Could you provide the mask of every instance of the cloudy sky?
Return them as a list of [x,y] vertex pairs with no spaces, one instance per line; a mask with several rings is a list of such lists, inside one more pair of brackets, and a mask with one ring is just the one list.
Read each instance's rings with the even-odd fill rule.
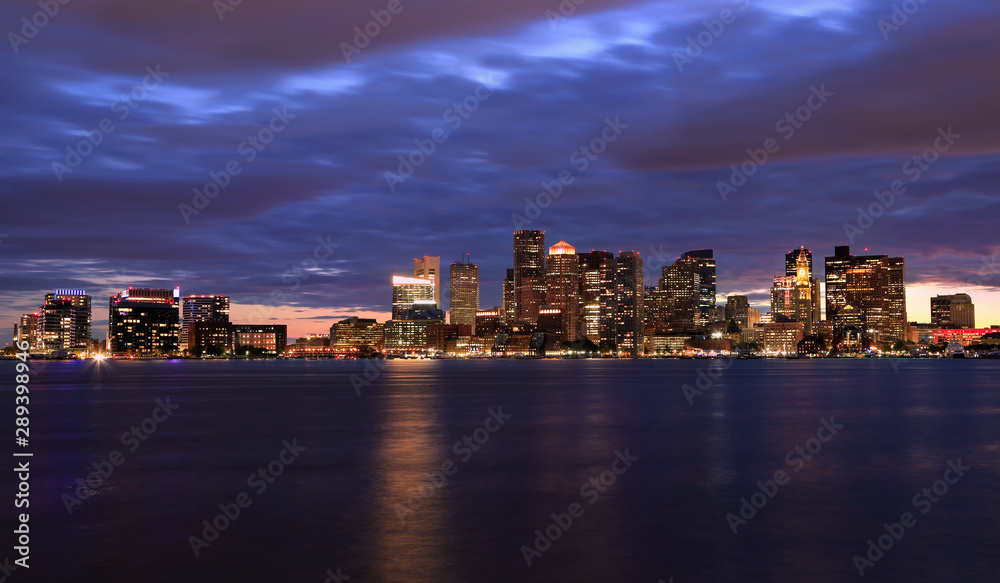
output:
[[[44,13],[35,1],[3,2],[0,14],[6,44],[0,52],[0,257],[0,343],[10,341],[10,325],[54,288],[84,288],[95,297],[95,336],[104,337],[107,295],[127,286],[181,287],[183,294],[229,294],[236,320],[289,323],[289,336],[325,331],[334,320],[353,314],[387,316],[392,273],[411,274],[413,256],[440,255],[445,266],[468,252],[481,269],[483,307],[498,304],[515,224],[546,230],[549,245],[563,238],[580,249],[639,250],[649,264],[646,284],[654,284],[660,266],[688,249],[715,248],[720,294],[745,293],[766,312],[766,291],[789,249],[804,245],[821,258],[839,244],[906,257],[910,320],[929,321],[928,295],[968,291],[977,305],[978,325],[1000,324],[1000,164],[1000,11],[995,2],[854,0],[629,1],[625,0],[357,0],[349,2],[183,0],[145,4],[122,0],[76,0]],[[568,181],[556,198],[538,194],[562,175]]]

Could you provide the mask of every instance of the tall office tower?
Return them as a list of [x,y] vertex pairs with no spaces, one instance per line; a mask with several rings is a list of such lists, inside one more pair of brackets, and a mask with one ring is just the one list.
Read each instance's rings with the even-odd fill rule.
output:
[[28,350],[35,351],[43,349],[41,329],[41,316],[39,312],[35,312],[30,314],[22,314],[16,337],[17,342],[28,342],[29,346]]
[[619,355],[625,354],[634,358],[638,356],[643,342],[644,325],[643,302],[643,293],[644,289],[643,278],[643,261],[638,252],[628,251],[619,253],[616,263],[616,287],[617,305],[615,321],[616,325],[616,342]]
[[700,307],[701,273],[701,267],[696,259],[686,256],[678,259],[671,265],[662,267],[662,277],[659,281],[660,288],[668,293],[668,300],[670,304],[670,320],[675,326],[693,329],[702,325],[704,321]]
[[881,261],[866,261],[862,264],[848,269],[846,281],[846,295],[847,305],[856,308],[862,317],[869,335],[876,341],[885,341],[888,337],[888,331],[889,315],[887,294],[889,282],[888,264],[886,258],[881,258]]
[[[905,277],[905,260],[901,257],[891,258],[886,255],[851,256],[848,248],[844,247],[844,252],[850,259],[848,274],[851,269],[873,268],[877,273],[870,275],[857,273],[860,282],[855,291],[856,295],[853,302],[847,288],[847,279],[845,276],[845,301],[859,310],[869,329],[877,332],[874,338],[880,341],[905,338],[906,316]],[[883,287],[869,291],[866,287],[868,280]],[[865,306],[872,306],[873,313],[867,313]],[[842,323],[834,317],[834,326]],[[864,296],[867,292],[879,298]],[[830,309],[828,304],[828,320]]]
[[791,321],[798,321],[798,313],[799,299],[798,294],[799,290],[796,286],[796,276],[775,276],[773,279],[773,284],[771,288],[771,313],[774,322]]
[[85,290],[56,289],[55,293],[46,295],[44,304],[39,311],[39,323],[42,343],[45,349],[56,350],[90,349],[92,315],[91,296],[87,295]]
[[714,253],[712,249],[702,249],[704,250],[689,251],[683,255],[692,258],[697,261],[699,268],[699,306],[701,313],[701,318],[704,323],[710,321],[711,311],[716,305],[716,263],[714,257]]
[[905,276],[905,259],[901,257],[892,258],[887,256],[889,279],[887,297],[889,317],[888,332],[890,338],[899,339],[906,339],[907,316]]
[[[806,249],[800,248],[799,255],[797,260],[795,277],[796,297],[795,315],[796,321],[804,323],[804,335],[812,335],[812,327],[814,323],[819,321],[821,316],[820,301],[818,291],[818,280],[812,279],[811,255]],[[787,255],[786,257],[786,270],[787,268]]]
[[515,320],[537,323],[539,307],[545,303],[545,280],[544,276],[545,246],[545,232],[541,230],[516,230],[514,234],[514,294]]
[[449,274],[449,299],[450,323],[454,325],[467,325],[475,327],[475,315],[479,308],[479,269],[477,264],[456,262],[451,264]]
[[838,313],[846,304],[846,284],[847,270],[853,266],[853,257],[850,252],[850,246],[836,246],[834,256],[825,257],[826,307],[826,318],[837,326],[842,323]]
[[413,274],[415,278],[420,278],[430,280],[433,284],[433,301],[439,305],[442,305],[441,288],[440,256],[425,256],[422,258],[414,258],[414,267]]
[[195,322],[207,322],[228,323],[230,319],[230,296],[212,295],[193,295],[183,297],[181,304],[181,319],[180,346],[181,350],[194,348],[189,342],[192,327]]
[[669,292],[660,288],[659,286],[647,286],[645,289],[644,302],[644,322],[645,326],[670,322],[672,317],[672,304]]
[[545,290],[546,303],[552,308],[560,309],[561,315],[562,337],[564,341],[575,341],[579,336],[579,316],[580,298],[579,261],[575,248],[564,241],[560,241],[549,249],[545,271],[546,291]]
[[434,282],[424,278],[413,278],[402,276],[393,276],[392,283],[392,319],[400,319],[404,311],[413,307],[413,304],[419,301],[428,301],[433,302],[434,290]]
[[502,322],[509,324],[516,321],[516,317],[514,285],[514,269],[507,269],[506,276],[503,284],[502,297],[502,310],[501,314]]
[[741,329],[749,326],[749,313],[750,307],[747,295],[731,295],[727,298],[726,311],[726,320],[736,323]]
[[613,253],[606,251],[593,251],[578,254],[580,277],[580,312],[582,335],[595,344],[615,341],[616,331],[614,316],[616,301],[616,259]]
[[814,276],[813,265],[813,257],[812,253],[809,249],[805,249],[804,246],[800,246],[800,249],[790,251],[785,254],[786,276],[798,276],[798,264],[800,254],[804,251],[808,265],[808,271],[807,278],[811,280]]
[[751,328],[761,323],[761,314],[759,309],[754,308],[750,307],[748,310],[747,321],[747,327]]
[[178,350],[180,290],[137,288],[130,287],[109,298],[109,316],[108,351],[114,354],[156,355],[173,353]]
[[931,321],[934,326],[944,328],[975,328],[975,316],[974,307],[971,297],[967,294],[962,293],[951,295],[939,295],[930,299],[931,315]]

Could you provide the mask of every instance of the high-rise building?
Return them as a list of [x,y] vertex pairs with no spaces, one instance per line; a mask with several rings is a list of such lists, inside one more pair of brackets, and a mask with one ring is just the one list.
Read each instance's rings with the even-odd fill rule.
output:
[[[812,278],[811,253],[802,246],[796,262],[795,281],[796,293],[795,320],[804,323],[804,332],[807,336],[812,334],[812,325],[821,319],[821,308],[819,294],[819,280]],[[787,255],[786,257],[786,271],[787,269]]]
[[549,249],[545,272],[546,284],[546,304],[561,311],[562,341],[575,341],[579,335],[579,314],[580,300],[579,261],[575,248],[564,241],[560,241]]
[[619,355],[638,356],[643,342],[644,324],[643,301],[644,284],[643,261],[638,252],[630,251],[619,252],[616,263],[616,286],[617,306],[615,318],[616,326],[616,344]]
[[537,323],[539,307],[545,303],[545,269],[544,265],[545,255],[545,230],[516,230],[514,234],[514,303],[516,320]]
[[219,322],[226,323],[230,321],[230,296],[212,295],[193,295],[183,297],[181,304],[181,319],[180,346],[181,350],[194,348],[195,343],[190,341],[191,329],[194,322]]
[[940,328],[975,328],[975,316],[974,305],[970,296],[964,293],[950,295],[939,295],[930,299],[931,315],[931,323]]
[[434,293],[434,282],[424,278],[413,278],[402,276],[393,276],[392,285],[393,294],[392,303],[392,319],[400,319],[404,311],[412,307],[417,301],[428,301],[436,303],[433,299]]
[[786,276],[798,276],[799,256],[804,252],[808,267],[807,278],[811,280],[814,276],[813,265],[813,256],[810,250],[800,246],[800,249],[789,251],[785,256]]
[[500,332],[503,327],[503,321],[502,310],[497,308],[486,310],[481,310],[477,311],[476,316],[475,335],[481,337],[486,337],[493,338]]
[[89,350],[91,346],[91,331],[92,321],[91,296],[87,295],[85,290],[57,289],[54,293],[46,294],[44,303],[34,314],[26,331],[35,334],[32,349],[49,351],[76,350]]
[[44,348],[42,341],[41,326],[41,320],[39,311],[28,314],[23,314],[20,320],[20,324],[17,331],[16,340],[18,343],[23,342],[28,342],[30,351],[38,351]]
[[178,350],[180,323],[179,313],[180,301],[180,289],[130,288],[109,297],[109,316],[108,349],[114,355],[161,355],[173,353]]
[[471,327],[475,326],[475,315],[479,308],[479,269],[477,264],[456,262],[451,264],[449,274],[449,299],[450,323],[454,325],[467,325]]
[[693,329],[702,325],[704,321],[700,307],[701,293],[701,267],[697,259],[685,256],[677,259],[672,265],[662,267],[662,276],[659,282],[660,289],[666,291],[668,296],[670,321],[675,328],[682,328]]
[[427,342],[427,326],[431,324],[443,324],[445,320],[445,315],[432,300],[418,300],[400,314],[399,318],[395,318],[385,323],[385,336],[384,347],[387,352],[394,353],[410,353],[425,350]]
[[774,276],[771,291],[771,313],[774,322],[786,322],[799,321],[797,316],[799,300],[795,276]]
[[735,322],[741,329],[749,326],[749,313],[750,307],[747,295],[731,295],[727,298],[726,311],[726,321]]
[[503,323],[512,323],[516,320],[516,316],[514,286],[514,269],[507,269],[506,273],[506,277],[503,283],[502,298],[502,305],[501,318]]
[[906,338],[905,260],[901,257],[892,258],[884,255],[851,256],[849,246],[837,246],[833,257],[826,257],[827,319],[833,321],[835,329],[842,329],[846,323],[839,313],[850,304],[860,313],[851,315],[852,319],[861,318],[872,338],[878,341]]
[[711,311],[716,305],[716,263],[714,257],[714,252],[711,248],[702,250],[688,251],[683,256],[695,259],[698,265],[699,281],[699,306],[701,313],[701,318],[704,323],[711,319]]
[[414,264],[413,276],[431,281],[433,284],[433,301],[439,305],[442,305],[441,288],[440,256],[425,256],[421,258],[413,258]]
[[593,251],[578,254],[580,290],[580,314],[582,335],[595,344],[599,345],[603,342],[614,342],[616,337],[616,328],[614,318],[616,302],[616,260],[613,253],[606,251]]
[[366,319],[353,316],[338,322],[332,325],[330,331],[330,343],[336,349],[361,351],[362,349],[381,350],[384,339],[384,324],[380,324],[374,319]]

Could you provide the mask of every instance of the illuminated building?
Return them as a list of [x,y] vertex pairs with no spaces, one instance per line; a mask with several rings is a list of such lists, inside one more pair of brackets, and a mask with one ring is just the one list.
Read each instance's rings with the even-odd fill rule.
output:
[[616,344],[619,355],[638,356],[643,342],[644,323],[643,304],[644,278],[643,261],[638,252],[630,251],[619,252],[616,263],[616,290],[617,302],[615,315],[616,333]]
[[668,291],[662,289],[658,286],[646,286],[644,290],[644,300],[643,302],[645,327],[647,327],[670,322],[672,315],[672,306],[671,297]]
[[930,299],[931,315],[931,323],[942,328],[975,328],[975,316],[974,305],[971,298],[968,294],[961,293],[952,295],[939,295]]
[[804,323],[800,322],[773,322],[764,325],[763,349],[766,354],[777,355],[792,355],[797,354],[797,348],[799,343],[805,337],[804,332]]
[[964,346],[978,343],[984,335],[1000,332],[1000,329],[994,328],[969,329],[964,328],[959,329],[940,329],[933,332],[933,337],[934,343],[945,341],[951,343],[958,343]]
[[806,278],[812,280],[814,276],[813,265],[813,256],[810,250],[800,247],[801,249],[789,251],[785,256],[786,276],[799,276],[799,267],[800,255],[804,253],[807,266],[807,270]]
[[516,230],[514,234],[514,320],[521,320],[533,323],[537,322],[539,307],[545,303],[545,232],[541,230]]
[[108,342],[109,352],[116,355],[165,355],[177,352],[179,339],[179,316],[180,290],[137,288],[130,287],[109,298],[109,321]]
[[226,352],[232,352],[234,345],[234,327],[227,321],[198,320],[187,323],[188,327],[188,334],[189,350],[199,349],[204,353],[209,353],[216,349],[221,349]]
[[731,295],[727,298],[726,309],[726,313],[725,317],[727,321],[734,322],[742,329],[749,326],[749,313],[750,307],[747,295]]
[[[45,304],[41,310],[41,334],[47,348],[54,350],[90,350],[92,323],[92,299],[83,289],[57,289],[54,293],[45,295]],[[57,318],[50,317],[50,304],[61,314]]]
[[399,319],[395,318],[385,323],[385,336],[384,347],[387,352],[401,354],[417,352],[425,350],[427,341],[427,326],[431,324],[443,324],[445,320],[445,313],[431,300],[421,300],[413,303],[411,307],[401,313]]
[[477,265],[469,263],[461,263],[457,262],[450,265],[449,280],[449,316],[451,324],[458,325],[474,326],[476,312],[479,308],[479,269]]
[[702,325],[703,321],[700,304],[701,292],[701,266],[696,259],[689,257],[681,257],[671,265],[662,267],[662,277],[659,281],[660,289],[667,292],[669,319],[675,328],[692,330]]
[[235,347],[244,346],[254,347],[275,354],[284,353],[287,345],[287,325],[238,325],[233,325]]
[[750,307],[747,312],[747,326],[750,327],[760,324],[762,321],[760,310],[755,308]]
[[379,323],[374,319],[367,319],[355,317],[349,317],[331,326],[330,333],[331,346],[341,351],[347,351],[360,350],[365,347],[375,350],[381,350],[384,339],[384,325]]
[[713,249],[704,249],[702,250],[688,251],[682,256],[694,259],[698,264],[699,284],[698,303],[701,314],[701,322],[708,322],[711,316],[711,309],[716,306],[716,264]]
[[565,316],[561,309],[553,306],[543,305],[539,310],[539,317],[537,327],[537,331],[556,337],[560,340],[565,340],[564,332],[565,326]]
[[392,283],[393,296],[392,301],[392,319],[400,319],[404,311],[411,308],[415,303],[428,301],[436,303],[433,299],[434,293],[434,284],[429,280],[421,278],[413,278],[401,276],[393,276]]
[[867,329],[876,341],[885,341],[891,338],[903,339],[906,334],[905,261],[902,257],[891,258],[886,255],[851,256],[849,246],[837,246],[833,257],[826,257],[827,317],[839,331],[845,324],[839,312],[848,304],[858,309],[866,322]]
[[21,316],[20,323],[15,336],[17,342],[28,342],[29,346],[28,350],[37,351],[43,349],[40,321],[41,323],[40,314],[37,312],[29,314],[24,314]]
[[603,342],[614,342],[616,335],[614,316],[616,301],[616,260],[613,253],[606,251],[594,251],[578,254],[580,293],[580,314],[582,335],[595,344],[599,345]]
[[[441,352],[445,352],[453,354],[457,352],[468,353],[468,342],[472,335],[472,326],[468,325],[449,324],[439,323],[433,323],[426,326],[426,334],[425,347]],[[464,351],[459,349],[464,347]]]
[[183,297],[181,304],[181,320],[180,345],[181,349],[193,349],[198,343],[189,340],[190,332],[193,322],[230,322],[230,296],[210,295],[193,295]]
[[425,256],[422,258],[413,258],[414,265],[413,274],[414,278],[417,278],[429,280],[433,285],[433,297],[431,298],[437,305],[443,305],[441,294],[441,281],[440,256]]
[[496,308],[488,310],[478,310],[476,314],[474,333],[475,336],[493,338],[503,329],[503,310]]
[[513,323],[516,319],[515,315],[514,276],[514,269],[507,269],[502,291],[502,311],[501,315],[504,323]]
[[575,248],[564,241],[560,241],[549,249],[545,272],[546,289],[545,294],[547,306],[561,310],[561,333],[563,341],[575,341],[579,335],[579,318],[580,298],[579,263]]

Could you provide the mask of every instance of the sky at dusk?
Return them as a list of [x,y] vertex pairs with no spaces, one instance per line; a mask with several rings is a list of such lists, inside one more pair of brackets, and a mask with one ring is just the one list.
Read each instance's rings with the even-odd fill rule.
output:
[[[775,0],[633,2],[621,0],[471,0],[245,1],[235,6],[210,0],[142,3],[119,0],[74,0],[26,25],[41,10],[35,1],[0,3],[5,46],[0,51],[0,324],[0,344],[10,341],[12,324],[56,288],[85,288],[94,298],[95,337],[105,337],[108,296],[125,287],[180,287],[183,294],[230,294],[235,322],[288,323],[290,337],[328,330],[331,323],[349,315],[389,317],[391,274],[412,274],[412,257],[439,254],[444,267],[467,253],[480,265],[482,307],[499,305],[515,227],[545,229],[548,246],[564,239],[579,250],[638,250],[647,261],[646,284],[654,285],[660,267],[688,249],[715,248],[720,299],[732,293],[750,294],[752,304],[766,312],[771,278],[784,272],[784,252],[802,245],[813,250],[821,278],[823,256],[851,241],[853,251],[906,257],[909,320],[929,322],[928,296],[966,291],[974,298],[979,326],[1000,324],[1000,9],[993,1],[916,2],[867,1]],[[857,218],[896,182],[898,192],[876,219]],[[561,175],[568,180],[557,197],[537,196]]]

